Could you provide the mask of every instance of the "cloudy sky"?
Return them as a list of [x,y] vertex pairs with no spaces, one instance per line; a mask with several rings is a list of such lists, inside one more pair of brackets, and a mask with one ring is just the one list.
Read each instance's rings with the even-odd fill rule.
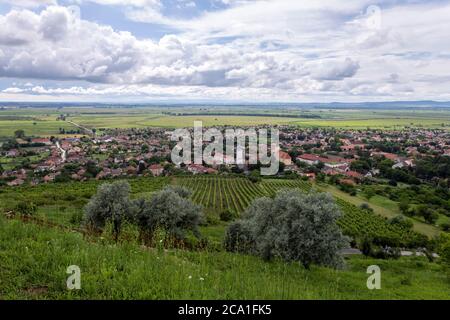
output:
[[209,101],[300,102],[416,100],[450,100],[450,1],[430,0],[383,0],[375,1],[353,0],[69,0],[0,0],[0,101],[113,101],[118,102],[173,101]]

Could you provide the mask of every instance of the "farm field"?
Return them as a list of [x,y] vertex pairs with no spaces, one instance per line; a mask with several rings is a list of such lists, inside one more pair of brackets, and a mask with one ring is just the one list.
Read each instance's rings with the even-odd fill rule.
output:
[[[307,270],[295,263],[290,264],[276,261],[265,262],[256,257],[222,252],[144,249],[139,245],[131,243],[115,244],[99,239],[85,239],[78,232],[67,232],[0,217],[0,299],[7,299],[448,299],[450,289],[439,264],[429,262],[423,257],[383,260],[361,257],[348,258],[344,270],[337,270],[314,266]],[[366,272],[367,266],[377,264],[383,269],[383,290],[367,290],[366,285],[367,276]],[[68,291],[65,285],[67,265],[79,265],[82,273],[82,290]]]
[[309,127],[313,126],[322,127],[349,128],[347,129],[365,129],[369,128],[376,129],[386,129],[393,130],[408,127],[435,128],[450,129],[450,119],[447,115],[447,117],[433,119],[428,117],[408,118],[394,118],[388,117],[384,118],[364,119],[327,120],[322,120],[318,119],[310,120],[303,120],[295,122],[297,125],[304,127]]
[[59,128],[63,128],[66,130],[73,130],[77,128],[67,122],[61,121],[51,120],[50,119],[44,120],[6,120],[0,118],[0,137],[13,137],[15,131],[20,129],[24,130],[27,136],[40,136],[44,137],[55,136],[59,136]]
[[[308,182],[299,179],[293,180],[284,180],[268,179],[258,183],[254,183],[245,178],[223,177],[211,176],[213,177],[178,177],[172,180],[168,178],[147,178],[129,179],[132,190],[132,198],[150,196],[152,192],[159,190],[169,183],[184,186],[192,190],[192,197],[193,201],[203,206],[206,215],[214,217],[215,222],[219,220],[219,214],[227,207],[240,215],[255,198],[266,196],[272,197],[278,190],[285,188],[295,188],[306,191],[310,190],[311,186]],[[96,191],[97,187],[106,181],[90,181],[86,182],[57,183],[30,187],[3,188],[0,193],[0,210],[5,211],[11,210],[21,201],[31,202],[38,206],[38,216],[54,223],[70,226],[77,226],[80,221],[84,206]],[[418,234],[387,223],[383,217],[360,209],[355,205],[338,197],[338,204],[344,214],[339,223],[345,233],[353,237],[370,236],[378,236],[401,242],[405,246],[414,246],[417,240],[421,239]],[[214,235],[214,240],[218,239],[216,234],[207,226],[204,231]],[[217,229],[221,229],[220,226],[212,226]]]
[[[169,128],[192,127],[195,120],[202,121],[204,126],[218,126],[229,125],[233,126],[280,125],[297,125],[301,127],[330,127],[356,129],[376,128],[393,130],[408,127],[441,128],[450,129],[450,112],[438,110],[369,110],[347,109],[307,109],[283,108],[273,109],[261,107],[253,107],[235,106],[226,108],[216,107],[207,111],[200,107],[164,107],[160,106],[138,107],[74,107],[59,108],[12,108],[0,110],[0,137],[11,137],[16,129],[23,129],[30,136],[59,136],[59,127],[67,130],[78,129],[68,122],[54,120],[61,114],[67,115],[69,120],[89,128],[134,128],[157,127]],[[301,114],[319,116],[319,119],[297,118]],[[285,117],[272,117],[268,112],[285,115]],[[182,112],[184,115],[167,115],[168,111],[174,114]],[[208,111],[222,114],[220,115],[207,115]],[[245,115],[250,111],[258,116]],[[293,114],[297,117],[288,117]],[[190,112],[197,115],[189,115]],[[196,113],[206,113],[201,115]]]
[[202,121],[205,127],[229,125],[234,126],[246,126],[267,124],[270,125],[292,123],[299,120],[298,118],[243,116],[210,116],[206,115],[192,116],[175,116],[153,115],[130,115],[126,116],[87,116],[71,117],[70,120],[87,127],[106,128],[133,128],[156,127],[174,128],[191,127],[194,125],[194,121]]
[[[316,184],[316,189],[333,194],[336,197],[344,200],[356,206],[359,206],[364,203],[368,203],[375,213],[383,217],[388,218],[392,218],[400,214],[397,206],[393,206],[394,202],[379,196],[375,196],[369,200],[365,199],[360,196],[351,196],[335,187],[328,184]],[[413,223],[413,229],[416,231],[426,235],[429,237],[433,237],[439,234],[440,230],[432,225],[419,221],[416,219],[412,219]]]
[[[272,197],[278,191],[284,188],[295,188],[304,191],[309,191],[313,187],[309,183],[299,179],[294,180],[282,179],[264,179],[259,183],[254,183],[245,178],[196,177],[192,178],[176,178],[175,183],[185,187],[193,191],[192,197],[193,201],[205,207],[207,214],[217,215],[227,208],[232,210],[237,213],[242,213],[249,204],[256,198],[264,196]],[[394,241],[401,241],[404,246],[412,245],[420,238],[417,233],[405,230],[397,226],[387,223],[384,217],[377,214],[370,213],[341,198],[337,198],[337,203],[343,213],[343,215],[338,224],[342,227],[344,233],[352,237],[375,236],[391,239]]]

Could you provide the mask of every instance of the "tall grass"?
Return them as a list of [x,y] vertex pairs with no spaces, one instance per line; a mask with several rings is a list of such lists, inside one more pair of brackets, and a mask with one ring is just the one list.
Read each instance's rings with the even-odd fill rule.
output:
[[[297,264],[288,264],[281,262],[264,262],[255,257],[222,252],[147,249],[134,243],[114,243],[100,238],[85,240],[81,234],[61,231],[0,217],[0,299],[195,299],[405,299],[448,299],[450,292],[448,283],[438,264],[428,262],[423,258],[403,258],[397,261],[376,260],[357,257],[349,259],[345,270],[335,270],[319,267],[306,270]],[[366,288],[366,267],[373,264],[380,265],[382,272],[382,289],[371,291]],[[66,267],[77,264],[81,269],[81,291],[66,290]]]

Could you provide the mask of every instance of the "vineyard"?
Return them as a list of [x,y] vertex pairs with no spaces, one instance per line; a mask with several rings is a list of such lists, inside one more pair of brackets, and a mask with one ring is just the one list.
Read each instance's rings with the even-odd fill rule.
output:
[[[308,191],[312,189],[311,183],[302,180],[274,179],[264,179],[260,182],[255,183],[245,178],[229,177],[213,177],[203,176],[201,177],[187,177],[177,178],[174,182],[191,190],[193,201],[203,206],[207,214],[218,214],[224,210],[229,209],[237,213],[242,213],[250,204],[255,199],[259,197],[270,197],[274,196],[276,192],[284,188],[296,188],[302,191]],[[391,224],[384,218],[368,211],[360,208],[344,200],[337,198],[336,202],[344,214],[338,222],[342,228],[344,233],[352,237],[361,237],[366,236],[377,239],[383,243],[389,243],[393,245],[413,246],[417,246],[422,244],[425,238],[421,235],[410,230],[406,230],[399,226]]]
[[208,211],[218,213],[226,209],[232,210],[237,213],[242,213],[250,204],[255,199],[261,197],[273,197],[278,190],[285,188],[296,188],[307,191],[311,189],[311,184],[302,180],[280,180],[274,179],[268,180],[264,180],[258,183],[254,183],[245,178],[225,177],[212,177],[204,176],[202,177],[195,177],[177,178],[175,183],[187,188],[193,192],[192,198],[194,202],[202,205]]
[[[206,214],[218,217],[220,213],[227,209],[239,214],[243,212],[251,203],[255,199],[261,197],[273,197],[276,192],[284,188],[295,188],[306,192],[312,189],[312,185],[308,182],[300,179],[263,179],[259,182],[252,182],[248,179],[241,177],[205,176],[173,178],[172,183],[186,187],[192,191],[192,201],[202,205]],[[82,213],[82,208],[95,193],[98,186],[107,181],[88,181],[83,183],[75,182],[62,184],[58,183],[35,186],[35,187],[4,188],[0,190],[0,210],[7,212],[14,209],[18,202],[31,202],[39,207],[38,217],[48,219],[49,221],[69,225],[72,216]],[[354,205],[337,197],[336,202],[343,212],[343,216],[338,222],[345,234],[355,238],[366,236],[377,239],[382,243],[415,247],[423,245],[425,236],[390,223],[384,218]],[[161,178],[147,178],[129,179],[132,197],[149,197],[153,192],[161,189],[171,181],[168,177]]]

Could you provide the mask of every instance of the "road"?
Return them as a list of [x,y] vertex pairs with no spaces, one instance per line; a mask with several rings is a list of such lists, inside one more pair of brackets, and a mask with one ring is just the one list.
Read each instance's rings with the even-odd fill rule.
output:
[[66,152],[67,154],[66,150],[63,149],[60,145],[59,141],[56,141],[56,145],[58,149],[59,149],[61,153],[61,157],[63,162],[66,162],[66,157],[67,159]]
[[93,131],[90,129],[76,123],[72,121],[66,121],[69,123],[81,129],[89,134],[94,136],[95,135]]

